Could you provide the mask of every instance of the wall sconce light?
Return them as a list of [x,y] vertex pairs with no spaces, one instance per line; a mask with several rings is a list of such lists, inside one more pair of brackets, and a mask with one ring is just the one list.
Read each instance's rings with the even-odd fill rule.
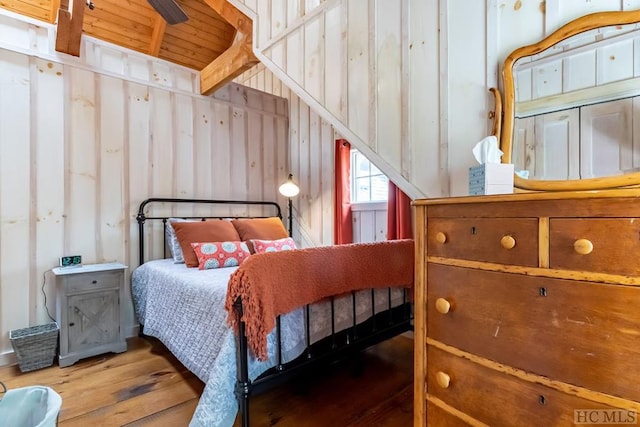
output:
[[293,175],[289,174],[287,179],[284,183],[280,185],[279,189],[279,193],[283,196],[288,198],[288,228],[289,234],[292,238],[292,198],[298,195],[300,190],[297,184],[293,180]]

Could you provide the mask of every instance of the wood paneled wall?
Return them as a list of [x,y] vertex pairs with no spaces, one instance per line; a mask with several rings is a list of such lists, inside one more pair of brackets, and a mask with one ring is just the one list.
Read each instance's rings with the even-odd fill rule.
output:
[[[293,236],[305,246],[329,245],[333,243],[334,163],[334,140],[342,138],[330,124],[311,109],[306,103],[290,90],[270,71],[262,63],[234,79],[238,83],[287,98],[290,109],[290,156],[289,161],[290,169],[301,188],[301,194],[293,199],[295,224]],[[366,203],[354,208],[352,212],[354,242],[372,242],[386,239],[387,224],[386,203]]]
[[498,86],[501,62],[516,47],[534,42],[575,17],[597,11],[639,9],[639,0],[562,0],[530,1],[398,0],[275,0],[268,2],[253,0],[229,0],[253,16],[257,35],[257,54],[266,66],[307,104],[368,157],[407,193],[413,197],[467,194],[468,167],[475,164],[471,149],[492,129],[487,113],[493,109],[493,101],[488,89]]
[[294,211],[294,237],[305,246],[318,246],[333,244],[334,162],[334,141],[338,138],[333,127],[292,91],[288,88],[269,70],[263,64],[259,64],[236,78],[235,82],[263,91],[287,98],[289,107],[289,169],[301,190],[300,194],[292,200]]
[[[269,2],[231,0],[235,4],[250,9],[257,15],[255,51],[259,59],[306,103],[371,160],[411,197],[447,194],[446,157],[441,158],[440,137],[434,124],[440,121],[440,100],[438,95],[439,49],[438,24],[439,2],[383,0],[365,0],[356,2],[344,0],[309,1],[281,0]],[[431,138],[433,145],[424,145],[425,138]],[[411,86],[421,89],[417,92],[408,90]]]
[[640,0],[548,0],[544,2],[531,2],[510,0],[504,7],[498,7],[496,12],[498,28],[500,29],[500,35],[495,38],[495,46],[498,54],[497,59],[502,62],[511,51],[520,46],[531,44],[548,35],[571,20],[590,13],[605,11],[619,11],[640,9]]
[[[234,84],[227,86],[212,97],[199,96],[194,72],[129,51],[122,50],[86,39],[83,48],[85,62],[51,54],[53,46],[46,46],[51,29],[1,14],[0,19],[0,146],[0,364],[12,361],[8,330],[48,322],[42,289],[46,290],[48,307],[53,316],[55,293],[51,268],[56,266],[60,255],[81,254],[86,264],[108,261],[127,263],[130,273],[137,265],[137,229],[135,217],[140,201],[149,197],[229,198],[277,200],[284,208],[286,202],[277,192],[277,187],[287,176],[288,105],[286,99]],[[124,302],[127,311],[126,334],[135,333],[135,323],[131,302]]]

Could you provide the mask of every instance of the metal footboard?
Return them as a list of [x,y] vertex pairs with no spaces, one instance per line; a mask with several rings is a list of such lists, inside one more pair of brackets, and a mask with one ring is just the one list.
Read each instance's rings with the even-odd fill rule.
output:
[[[356,308],[356,292],[351,292],[352,326],[336,332],[336,316],[333,297],[331,301],[331,333],[327,337],[311,344],[310,316],[310,304],[304,307],[306,320],[305,335],[305,349],[300,356],[288,363],[282,363],[281,321],[278,316],[276,323],[276,341],[277,364],[261,375],[255,380],[251,381],[248,374],[250,353],[245,332],[245,325],[243,321],[239,322],[236,338],[237,376],[235,391],[238,401],[242,427],[250,427],[250,397],[254,395],[280,384],[314,367],[336,361],[407,331],[412,330],[412,306],[408,297],[408,290],[403,290],[402,303],[392,307],[391,288],[388,288],[388,305],[384,311],[375,312],[375,292],[371,289],[371,316],[365,322],[357,323]],[[239,297],[233,305],[239,319],[242,319],[243,310],[242,302]]]

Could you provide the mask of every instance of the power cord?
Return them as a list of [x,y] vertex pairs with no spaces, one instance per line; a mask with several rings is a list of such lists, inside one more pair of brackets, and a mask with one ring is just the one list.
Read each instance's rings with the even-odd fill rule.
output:
[[52,270],[48,270],[43,272],[43,279],[41,289],[42,292],[44,297],[44,306],[47,314],[49,318],[52,322],[56,322],[56,321],[51,315],[48,309],[47,304],[47,297],[44,287],[45,289],[46,279],[46,273],[50,272]]

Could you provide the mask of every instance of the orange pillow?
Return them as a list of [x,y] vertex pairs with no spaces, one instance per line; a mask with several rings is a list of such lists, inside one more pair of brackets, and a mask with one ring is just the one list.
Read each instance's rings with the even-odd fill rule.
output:
[[289,237],[288,233],[279,217],[271,217],[268,218],[235,219],[231,221],[238,233],[242,241],[247,241],[252,239],[273,240]]
[[290,237],[280,218],[276,217],[270,217],[268,218],[235,219],[231,221],[240,236],[242,241],[247,241],[250,252],[255,253],[253,245],[250,241],[254,239],[267,240],[276,240],[288,237]]
[[197,267],[199,264],[198,259],[190,243],[207,242],[239,241],[240,237],[238,233],[231,222],[227,220],[206,220],[208,221],[188,222],[175,222],[171,224],[175,231],[176,236],[180,244],[187,267]]

